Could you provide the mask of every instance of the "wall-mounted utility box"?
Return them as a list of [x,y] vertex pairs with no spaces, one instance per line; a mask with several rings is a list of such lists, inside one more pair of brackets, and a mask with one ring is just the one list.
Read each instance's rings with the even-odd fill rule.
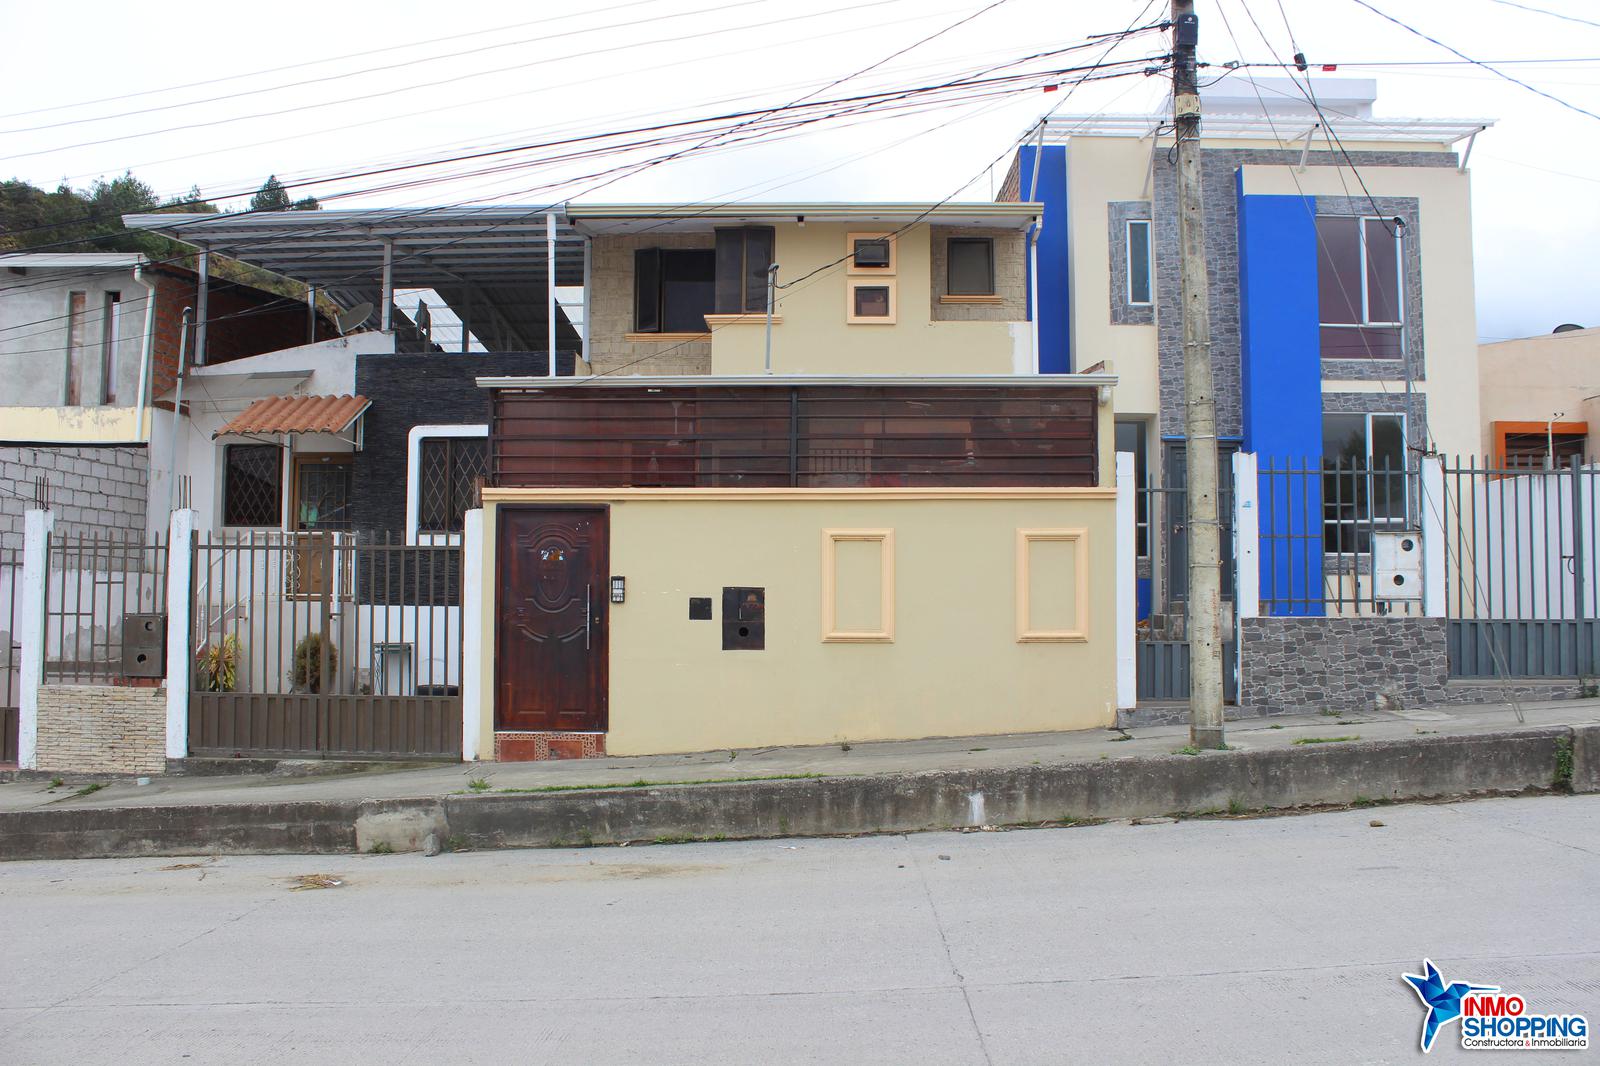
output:
[[167,619],[164,614],[142,613],[125,615],[123,619],[122,644],[122,676],[132,678],[160,678],[165,676]]
[[722,599],[722,650],[765,650],[765,590],[761,587],[724,587]]
[[1372,536],[1374,562],[1375,594],[1378,599],[1399,600],[1419,600],[1422,594],[1422,540],[1419,531],[1374,532]]

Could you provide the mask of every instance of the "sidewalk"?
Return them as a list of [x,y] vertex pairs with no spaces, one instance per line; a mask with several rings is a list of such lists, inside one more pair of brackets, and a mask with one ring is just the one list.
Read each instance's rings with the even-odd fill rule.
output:
[[[1075,732],[989,736],[818,746],[528,763],[477,763],[390,770],[379,766],[363,772],[309,776],[275,774],[156,777],[145,787],[123,778],[87,795],[77,796],[86,778],[54,789],[37,780],[0,784],[0,814],[36,810],[217,806],[395,800],[435,800],[453,796],[549,795],[604,786],[649,786],[917,774],[945,771],[977,772],[1165,757],[1188,744],[1185,724],[1119,731],[1100,729]],[[1228,723],[1228,745],[1242,752],[1325,750],[1351,744],[1295,744],[1310,738],[1358,738],[1362,742],[1478,735],[1556,726],[1600,725],[1600,700],[1567,700],[1523,704],[1525,722],[1519,723],[1510,705],[1457,705],[1409,710],[1242,720]],[[473,781],[487,782],[487,788],[472,789]]]

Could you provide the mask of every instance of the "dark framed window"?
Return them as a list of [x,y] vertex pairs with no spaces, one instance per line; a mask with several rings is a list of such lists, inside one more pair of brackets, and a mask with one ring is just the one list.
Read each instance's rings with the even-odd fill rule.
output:
[[715,254],[715,312],[723,314],[762,313],[766,311],[768,272],[773,260],[775,232],[772,227],[717,228]]
[[1371,532],[1406,527],[1408,515],[1408,476],[1406,472],[1405,419],[1401,414],[1328,413],[1323,416],[1324,437],[1323,468],[1324,550],[1329,553],[1363,553],[1371,550]]
[[1503,437],[1504,466],[1508,469],[1525,469],[1534,470],[1569,466],[1573,459],[1583,460],[1587,449],[1587,434],[1581,432],[1549,431],[1545,432],[1506,432]]
[[890,316],[890,288],[882,285],[859,285],[852,288],[853,315],[858,318],[886,318]]
[[282,454],[279,446],[268,444],[232,444],[225,446],[222,521],[225,526],[252,527],[278,527],[282,519]]
[[947,249],[947,294],[952,295],[995,295],[994,244],[992,238],[949,238]]
[[1364,217],[1318,216],[1315,221],[1318,244],[1318,284],[1321,351],[1323,358],[1402,358],[1401,230],[1389,219]]
[[1144,422],[1117,420],[1114,425],[1116,452],[1130,452],[1134,455],[1135,475],[1135,489],[1136,555],[1141,559],[1149,556],[1149,516],[1148,463],[1146,439],[1146,428]]
[[1132,305],[1150,305],[1153,301],[1151,238],[1151,221],[1146,219],[1129,219],[1126,225],[1126,245],[1128,290],[1126,296],[1127,302]]
[[717,255],[712,249],[640,249],[635,252],[635,331],[649,333],[704,333],[707,328],[703,317],[714,310],[715,300]]
[[462,531],[464,513],[476,506],[479,486],[487,472],[488,460],[487,439],[482,437],[441,437],[423,439],[420,443],[418,497],[418,533],[449,533]]
[[888,269],[892,262],[889,238],[874,238],[853,240],[853,265],[858,268]]

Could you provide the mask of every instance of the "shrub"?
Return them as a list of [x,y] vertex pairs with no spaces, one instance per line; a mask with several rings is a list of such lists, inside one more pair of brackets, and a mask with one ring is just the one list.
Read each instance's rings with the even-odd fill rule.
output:
[[[294,650],[291,679],[296,690],[320,694],[323,680],[322,671],[323,644],[320,633],[309,633],[297,643]],[[338,656],[336,646],[330,641],[326,648],[327,667],[331,677],[337,670]]]
[[219,642],[206,644],[196,655],[197,667],[197,680],[202,691],[221,692],[230,692],[235,690],[237,682],[237,667],[241,649],[240,642],[236,634],[226,634]]

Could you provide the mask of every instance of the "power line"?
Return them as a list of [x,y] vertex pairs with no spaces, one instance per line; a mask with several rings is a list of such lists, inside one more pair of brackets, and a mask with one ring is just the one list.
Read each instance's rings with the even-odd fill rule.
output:
[[1491,0],[1501,5],[1540,14],[1583,25],[1594,27],[1600,27],[1600,22],[1590,20],[1509,0]]

